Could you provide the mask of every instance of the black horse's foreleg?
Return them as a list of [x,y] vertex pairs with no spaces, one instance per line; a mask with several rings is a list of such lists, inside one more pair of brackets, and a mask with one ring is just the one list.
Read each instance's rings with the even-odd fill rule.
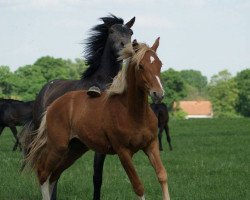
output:
[[167,141],[169,145],[170,150],[172,151],[173,149],[171,143],[171,139],[169,130],[169,126],[167,125],[166,124],[164,128],[166,133],[167,139]]
[[14,146],[13,147],[13,151],[15,151],[16,150],[18,145],[20,145],[19,140],[17,134],[17,130],[15,126],[9,126],[12,132],[14,137],[15,137],[16,141]]
[[52,200],[56,200],[57,198],[57,187],[59,179],[58,179],[55,184],[52,192],[51,199]]
[[160,151],[163,151],[162,142],[162,137],[163,127],[161,127],[159,128],[158,139],[159,147]]
[[0,126],[0,127],[0,134],[1,136],[3,129],[6,127]]
[[93,181],[94,189],[93,200],[100,200],[100,196],[101,190],[102,181],[103,167],[106,155],[106,154],[95,153],[94,160],[94,170]]
[[4,126],[0,126],[0,135],[1,135],[3,130],[5,127]]

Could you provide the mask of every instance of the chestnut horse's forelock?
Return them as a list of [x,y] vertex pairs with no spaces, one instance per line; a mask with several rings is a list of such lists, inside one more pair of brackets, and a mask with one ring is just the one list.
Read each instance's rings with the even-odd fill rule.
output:
[[110,86],[107,90],[107,97],[110,97],[116,94],[122,94],[126,89],[127,84],[126,81],[127,70],[130,65],[134,67],[138,70],[140,61],[142,60],[144,56],[147,51],[151,51],[155,53],[149,46],[144,43],[138,43],[137,47],[134,49],[131,44],[126,45],[124,49],[121,50],[119,54],[120,54],[119,60],[124,60],[124,64],[125,63],[121,70],[118,74],[113,80],[112,84]]

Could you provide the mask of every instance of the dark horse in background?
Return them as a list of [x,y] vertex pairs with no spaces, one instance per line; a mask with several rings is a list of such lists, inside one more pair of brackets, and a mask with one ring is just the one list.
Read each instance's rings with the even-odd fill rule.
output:
[[169,121],[169,116],[168,109],[166,105],[167,104],[162,103],[156,104],[158,103],[153,103],[149,106],[151,106],[151,108],[154,112],[158,119],[158,125],[159,131],[158,133],[159,147],[161,151],[163,150],[162,143],[162,135],[164,129],[166,134],[170,150],[173,150],[171,143],[171,139],[169,129],[168,123]]
[[18,139],[16,126],[21,126],[32,119],[32,115],[33,101],[26,102],[10,99],[0,99],[0,136],[3,131],[5,127],[9,127],[11,130],[16,141],[14,147],[13,146],[13,150],[14,152],[19,144],[19,139]]
[[[92,34],[87,40],[85,50],[85,57],[88,67],[86,71],[82,75],[81,80],[53,80],[46,84],[39,93],[35,101],[34,105],[33,118],[31,122],[25,126],[22,132],[22,143],[24,148],[31,143],[34,138],[34,131],[39,128],[43,114],[51,103],[59,97],[70,91],[83,90],[87,90],[93,86],[98,86],[102,91],[106,89],[108,85],[112,83],[113,78],[117,75],[122,65],[122,61],[118,61],[118,53],[126,44],[131,43],[131,37],[133,33],[131,29],[135,21],[135,17],[133,18],[124,25],[124,20],[113,15],[110,16],[101,18],[103,23],[92,28]],[[102,178],[102,168],[105,157],[103,154],[95,153],[94,164],[94,174],[93,181],[95,190],[94,195],[94,200],[100,199],[100,189]],[[74,139],[70,145],[72,151],[77,150],[77,143],[74,145]],[[56,185],[53,191],[52,200],[56,199]],[[25,152],[29,152],[27,148]]]

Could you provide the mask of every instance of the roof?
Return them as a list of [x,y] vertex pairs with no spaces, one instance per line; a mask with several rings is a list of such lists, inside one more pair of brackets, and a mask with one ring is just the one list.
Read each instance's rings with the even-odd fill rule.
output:
[[[179,107],[185,112],[189,115],[213,115],[212,109],[212,105],[210,101],[180,101],[179,103]],[[176,107],[176,103],[175,102],[174,107]]]

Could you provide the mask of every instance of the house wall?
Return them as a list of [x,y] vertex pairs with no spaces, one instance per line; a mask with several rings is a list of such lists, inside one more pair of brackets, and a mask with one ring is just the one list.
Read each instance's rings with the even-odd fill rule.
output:
[[213,118],[213,116],[211,115],[188,115],[184,118],[188,119],[193,118]]

